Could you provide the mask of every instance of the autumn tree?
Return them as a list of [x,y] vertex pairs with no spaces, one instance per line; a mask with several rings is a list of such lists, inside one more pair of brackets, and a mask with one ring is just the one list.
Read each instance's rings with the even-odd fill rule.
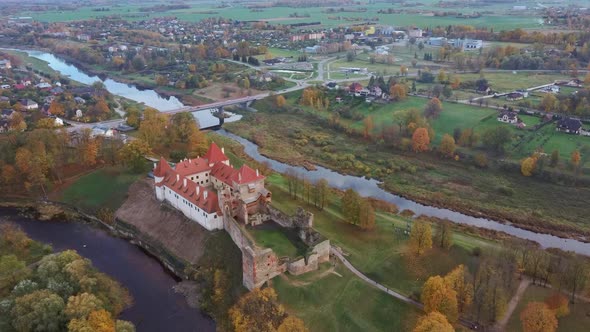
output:
[[140,125],[141,113],[139,109],[133,106],[132,106],[126,109],[126,121],[127,125],[128,125],[135,128],[139,128]]
[[397,83],[399,84],[392,85],[389,92],[391,98],[396,101],[405,100],[407,97],[407,89],[406,85]]
[[446,316],[449,322],[456,322],[458,318],[457,293],[446,283],[442,277],[438,276],[434,276],[427,279],[423,287],[421,297],[421,301],[424,305],[424,311],[428,313],[436,311]]
[[548,113],[553,111],[556,110],[558,102],[557,98],[551,93],[546,93],[543,98],[539,106],[544,111]]
[[189,138],[199,130],[197,123],[194,117],[191,113],[187,112],[181,112],[173,115],[171,119],[173,134],[174,132],[174,140],[178,140],[181,142],[188,142]]
[[441,248],[446,249],[450,249],[453,243],[452,236],[453,236],[452,231],[452,227],[451,222],[447,221],[442,221],[439,227],[436,235],[436,239],[437,243]]
[[71,297],[69,297],[64,313],[69,320],[76,318],[86,318],[92,312],[103,308],[104,306],[103,302],[94,295],[90,293],[85,292]]
[[323,210],[326,204],[327,204],[329,192],[330,189],[327,180],[323,179],[320,179],[320,180],[316,182],[313,189],[314,195],[314,205],[320,209]]
[[341,203],[342,211],[343,216],[349,223],[357,225],[359,223],[360,197],[356,191],[352,189],[347,189],[344,193]]
[[65,112],[64,106],[56,99],[52,101],[48,110],[48,113],[55,116],[64,116]]
[[508,128],[504,126],[496,126],[498,127],[491,128],[485,131],[482,137],[482,141],[485,147],[492,151],[499,153],[503,153],[506,145],[512,140],[512,134]]
[[455,330],[444,315],[436,311],[433,311],[425,315],[420,318],[417,323],[412,332],[454,332]]
[[156,110],[152,108],[146,108],[143,113],[144,119],[141,123],[139,129],[139,135],[151,148],[165,141],[166,135],[166,129],[168,125],[168,119],[166,115],[160,113]]
[[460,137],[458,141],[459,145],[468,147],[472,147],[476,145],[479,139],[479,136],[470,128],[468,128],[461,131]]
[[282,109],[286,104],[286,100],[284,96],[282,95],[277,95],[275,99],[275,103],[277,107],[277,108]]
[[374,127],[373,119],[370,115],[366,117],[365,118],[363,122],[364,128],[364,138],[370,138]]
[[569,307],[569,302],[567,298],[562,293],[555,292],[544,300],[547,307],[555,313],[556,318],[560,318],[569,315],[570,312]]
[[440,153],[444,156],[448,157],[452,157],[454,154],[456,148],[455,143],[454,137],[448,134],[445,134],[442,139],[439,148]]
[[372,205],[369,200],[365,198],[360,200],[359,205],[359,223],[360,227],[364,230],[370,230],[374,229],[375,225],[375,211]]
[[521,174],[527,177],[532,176],[536,168],[537,162],[537,157],[535,156],[531,156],[522,160],[521,165]]
[[464,313],[468,310],[471,305],[473,300],[474,294],[473,284],[468,270],[465,266],[461,264],[444,276],[444,280],[448,287],[452,289],[456,292],[457,300],[457,308],[459,313]]
[[144,141],[140,139],[136,139],[124,145],[119,151],[119,159],[131,169],[136,172],[140,172],[144,169],[145,161],[145,156],[151,154],[151,150],[148,144]]
[[542,302],[529,302],[520,315],[522,326],[524,332],[555,332],[558,326],[558,322],[554,312],[548,308],[546,304]]
[[242,296],[234,306],[229,310],[229,314],[233,327],[236,332],[273,332],[281,325],[287,316],[284,307],[278,302],[276,292],[271,288],[260,289],[256,288]]
[[589,277],[590,271],[590,267],[584,258],[578,256],[574,256],[567,260],[565,274],[565,285],[567,289],[571,291],[571,295],[570,299],[571,303],[575,303],[578,292],[582,291],[585,287]]
[[104,98],[99,98],[94,106],[91,107],[91,112],[96,118],[101,119],[107,119],[110,115],[111,110]]
[[429,149],[430,140],[428,130],[425,128],[417,128],[414,132],[412,136],[412,147],[415,152],[421,152],[428,151]]
[[38,120],[35,127],[38,129],[52,129],[56,127],[55,120],[55,119],[47,117],[48,118],[42,118]]
[[428,250],[432,248],[432,231],[431,227],[429,223],[425,221],[420,219],[415,219],[413,223],[410,234],[409,244],[409,248],[411,252],[417,255],[421,255]]
[[443,109],[441,101],[438,98],[434,97],[433,98],[429,100],[429,101],[425,107],[424,112],[425,117],[430,118],[436,118],[439,116]]
[[18,132],[22,132],[26,130],[27,129],[27,125],[22,114],[19,112],[14,112],[9,121],[9,127],[10,129]]
[[65,322],[65,317],[63,313],[65,306],[63,299],[59,295],[49,290],[45,289],[35,291],[17,298],[11,311],[12,323],[15,329],[19,331],[58,331],[63,330],[63,326]]
[[303,320],[293,316],[287,316],[283,321],[279,327],[278,326],[277,332],[307,332],[308,330],[305,326]]
[[581,155],[579,151],[577,150],[576,150],[572,152],[570,161],[576,171],[579,167],[581,159]]

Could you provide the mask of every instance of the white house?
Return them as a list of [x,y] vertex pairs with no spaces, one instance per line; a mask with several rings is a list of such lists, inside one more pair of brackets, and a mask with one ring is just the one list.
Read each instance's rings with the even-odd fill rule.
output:
[[516,112],[508,111],[502,111],[497,118],[498,121],[506,123],[515,124],[518,122],[518,117]]
[[0,60],[0,69],[10,69],[12,68],[10,60],[4,59],[5,60]]
[[23,99],[25,100],[21,100],[20,102],[24,109],[29,110],[35,110],[39,108],[38,104],[34,101],[30,99]]

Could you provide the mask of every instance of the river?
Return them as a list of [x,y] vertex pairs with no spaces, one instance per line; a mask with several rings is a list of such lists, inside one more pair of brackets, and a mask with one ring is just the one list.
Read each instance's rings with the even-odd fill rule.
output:
[[520,228],[508,223],[501,223],[490,219],[475,217],[447,209],[424,205],[389,192],[381,188],[378,180],[342,174],[317,165],[317,170],[309,171],[302,167],[296,167],[271,159],[260,154],[257,144],[222,129],[217,131],[217,133],[235,140],[243,145],[246,153],[255,160],[268,163],[275,171],[283,173],[292,168],[312,182],[325,178],[332,187],[343,190],[351,188],[355,190],[362,196],[375,198],[396,204],[400,210],[411,210],[417,215],[422,215],[446,219],[455,223],[464,224],[506,233],[522,239],[535,241],[545,248],[559,248],[563,250],[570,251],[585,255],[590,256],[590,243],[586,243],[572,239],[566,239],[548,234],[538,233]]
[[[162,111],[168,111],[178,109],[185,106],[179,99],[173,96],[169,97],[162,96],[155,91],[150,89],[141,89],[131,84],[122,83],[109,78],[103,80],[97,76],[92,76],[85,73],[77,67],[50,53],[34,50],[18,50],[26,53],[30,56],[41,60],[47,62],[49,67],[61,73],[60,74],[73,80],[87,85],[91,85],[96,82],[102,82],[107,90],[112,94],[138,102]],[[209,109],[191,113],[198,120],[201,128],[209,128],[219,124],[219,119],[213,115]],[[241,117],[241,115],[226,112],[227,117],[224,122],[229,122],[238,121]]]
[[0,210],[0,216],[10,216],[10,220],[19,225],[32,239],[45,243],[51,244],[56,252],[71,249],[75,250],[81,255],[91,260],[94,266],[118,281],[129,290],[134,300],[134,304],[122,312],[119,318],[133,322],[139,331],[155,332],[164,331],[215,331],[215,322],[198,310],[189,307],[183,295],[175,293],[172,288],[177,282],[174,276],[167,271],[156,259],[148,255],[138,247],[123,239],[114,237],[104,230],[83,223],[73,222],[49,222],[32,220],[16,216],[12,210]]

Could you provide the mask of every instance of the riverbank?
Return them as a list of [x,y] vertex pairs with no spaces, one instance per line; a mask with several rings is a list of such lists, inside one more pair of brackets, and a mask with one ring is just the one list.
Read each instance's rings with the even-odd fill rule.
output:
[[[255,142],[260,146],[260,154],[296,166],[306,161],[332,169],[340,173],[366,177],[379,180],[383,189],[422,204],[445,208],[476,217],[489,217],[509,225],[513,223],[524,229],[585,241],[590,234],[590,226],[583,221],[586,213],[586,202],[590,197],[590,191],[587,187],[574,188],[564,185],[557,185],[500,171],[491,167],[483,170],[455,160],[444,160],[428,154],[418,155],[398,152],[394,149],[345,135],[327,127],[310,116],[302,113],[261,111],[254,114],[245,114],[240,122],[225,125],[226,129],[240,136]],[[288,123],[290,127],[276,126],[277,123]]]

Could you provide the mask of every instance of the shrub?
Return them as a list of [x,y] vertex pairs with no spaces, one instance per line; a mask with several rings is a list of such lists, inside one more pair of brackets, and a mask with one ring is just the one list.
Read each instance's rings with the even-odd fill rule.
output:
[[472,250],[472,255],[476,257],[477,257],[481,256],[482,252],[482,249],[479,247],[474,247]]

